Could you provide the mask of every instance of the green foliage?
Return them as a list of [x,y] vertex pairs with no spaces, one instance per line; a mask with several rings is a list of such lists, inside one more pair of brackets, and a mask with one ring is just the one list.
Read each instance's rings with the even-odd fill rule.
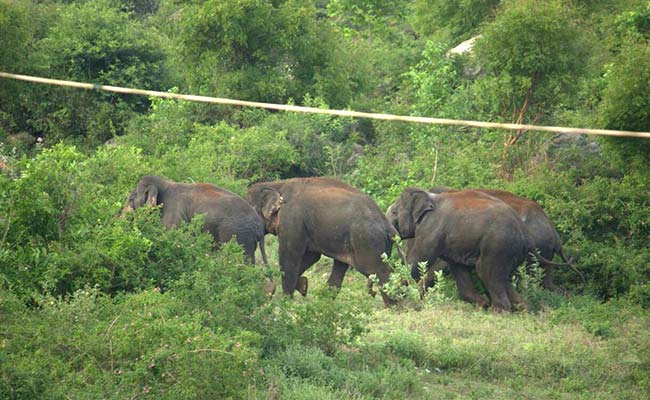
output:
[[142,150],[144,154],[157,158],[161,157],[167,152],[173,149],[187,144],[194,125],[192,108],[190,103],[157,98],[151,100],[151,105],[148,113],[131,120],[124,137],[119,138],[119,143],[135,146]]
[[187,266],[185,270],[176,275],[174,281],[170,283],[170,289],[176,298],[182,300],[184,310],[179,312],[190,313],[200,311],[203,324],[215,331],[235,334],[242,329],[258,332],[261,337],[270,334],[263,329],[255,315],[261,308],[265,307],[267,297],[263,290],[265,270],[248,265],[244,260],[242,250],[233,239],[222,246],[216,254],[206,254],[204,263],[197,265]]
[[645,309],[650,309],[650,284],[646,283],[641,284],[636,284],[632,285],[629,292],[628,297],[632,302],[639,305]]
[[430,361],[428,351],[424,342],[415,334],[403,331],[398,331],[386,338],[383,350],[400,358],[405,359],[412,360],[417,367],[430,367]]
[[[439,304],[443,304],[453,299],[458,299],[456,281],[442,270],[437,271],[433,271],[435,282],[435,286],[427,290],[424,300],[426,304],[432,305]],[[428,274],[432,273],[429,270]]]
[[481,38],[475,46],[476,61],[486,76],[477,80],[475,95],[487,102],[490,106],[488,115],[498,115],[503,119],[513,122],[539,121],[541,116],[552,111],[554,105],[559,103],[558,96],[566,96],[574,89],[575,77],[583,70],[586,58],[582,35],[566,2],[558,1],[539,2],[530,0],[510,0],[502,3],[493,23],[486,25]]
[[[285,172],[284,176],[339,176],[355,167],[354,159],[357,154],[355,150],[356,143],[360,140],[357,123],[350,118],[343,118],[324,115],[304,115],[292,113],[284,113],[267,117],[261,124],[262,128],[274,132],[286,132],[285,138],[292,146],[295,160],[290,171]],[[323,99],[306,96],[304,101],[308,107],[329,108]]]
[[584,329],[593,335],[606,338],[617,336],[621,333],[615,328],[623,322],[634,318],[640,309],[639,309],[624,301],[612,301],[605,303],[600,303],[592,298],[586,297],[576,297],[554,311],[552,320],[556,323],[563,322],[577,322],[581,324]]
[[366,147],[366,154],[357,161],[357,169],[348,174],[349,181],[362,189],[376,200],[381,207],[385,208],[396,199],[405,187],[412,186],[427,188],[434,186],[462,187],[490,187],[498,184],[494,140],[474,134],[454,131],[450,134],[446,129],[424,127],[407,129],[402,125],[386,125],[381,126],[379,133],[380,140],[377,146]]
[[180,37],[181,51],[192,70],[191,87],[201,92],[242,99],[275,102],[283,102],[290,98],[301,99],[305,94],[310,93],[326,98],[331,104],[343,104],[351,98],[354,77],[348,72],[349,68],[338,55],[340,46],[337,42],[335,32],[327,21],[314,18],[316,10],[311,2],[299,0],[272,2],[252,1],[211,1],[186,7],[183,11]]
[[[265,333],[263,347],[266,353],[273,353],[293,345],[307,345],[316,347],[327,354],[333,354],[341,345],[350,345],[361,335],[365,332],[369,317],[370,309],[367,303],[358,300],[354,301],[338,296],[334,289],[322,289],[310,290],[310,296],[303,301],[292,301],[287,298],[275,300],[260,309],[256,318],[259,322],[259,329]],[[361,296],[368,296],[363,292]]]
[[[397,251],[392,253],[390,259],[386,254],[382,254],[382,259],[391,267],[391,273],[388,281],[380,288],[388,297],[397,301],[399,305],[405,302],[412,302],[420,300],[420,292],[418,289],[418,282],[415,282],[411,276],[411,267],[405,264],[400,258]],[[376,275],[370,275],[368,279],[379,289],[379,282]]]
[[[34,14],[33,8],[27,1],[1,1],[0,6],[0,37],[2,37],[3,44],[0,49],[0,71],[16,73],[24,73],[28,71],[27,57],[29,53],[29,47],[32,43],[31,38],[35,33]],[[0,111],[0,140],[4,141],[6,135],[20,129],[25,116],[21,114],[20,106],[15,100],[15,95],[20,89],[21,85],[16,82],[3,79],[0,83],[0,103],[3,107]]]
[[[60,9],[60,19],[50,27],[45,38],[38,42],[30,58],[39,73],[51,77],[86,82],[151,89],[158,89],[166,83],[163,51],[156,36],[139,22],[129,18],[129,14],[119,9],[113,0],[94,0],[87,2],[71,4]],[[93,147],[121,133],[128,120],[137,112],[145,112],[149,106],[147,100],[137,96],[126,97],[114,94],[74,91],[68,89],[40,87],[30,91],[25,106],[31,110],[30,131],[46,136],[47,141],[53,144],[64,139],[70,139]]]
[[542,282],[545,271],[540,267],[538,263],[534,263],[531,265],[523,265],[519,266],[513,279],[514,286],[523,299],[528,311],[534,313],[538,313],[552,307],[558,307],[562,302],[562,297],[560,294],[551,292],[542,287]]
[[424,37],[455,41],[460,41],[471,37],[482,22],[490,17],[495,7],[499,4],[501,0],[417,0],[412,3],[414,11],[412,15],[413,25],[417,32]]
[[[603,98],[600,107],[602,125],[608,129],[640,131],[650,131],[650,60],[650,39],[646,40],[624,44],[615,62],[607,66],[605,77],[606,86],[603,92]],[[645,168],[650,157],[650,147],[646,141],[629,138],[624,138],[619,140],[607,139],[606,144],[620,154],[617,160],[621,168],[632,167],[636,168]]]
[[260,180],[272,180],[287,175],[290,168],[295,162],[295,151],[286,138],[286,132],[253,127],[246,130],[238,131],[232,130],[231,136],[218,145],[219,149],[217,154],[221,156],[220,165],[232,174],[253,181]]
[[24,159],[20,178],[14,182],[15,197],[22,199],[14,213],[15,221],[12,225],[9,238],[46,242],[62,238],[66,227],[75,216],[78,209],[78,197],[81,193],[88,192],[88,182],[83,181],[80,163],[87,158],[74,147],[59,145],[51,149],[46,149],[33,160]]
[[67,301],[46,297],[39,302],[39,309],[28,312],[20,306],[3,290],[0,304],[11,313],[3,315],[3,345],[0,351],[0,392],[3,398],[118,398],[151,395],[162,398],[243,398],[250,387],[250,376],[256,373],[255,364],[257,359],[256,336],[243,331],[233,336],[207,329],[201,325],[201,312],[178,313],[177,304],[172,295],[153,290],[111,299],[93,290],[79,290]]
[[616,30],[618,34],[626,38],[639,40],[650,39],[650,5],[645,3],[645,7],[641,6],[634,10],[630,11],[626,11],[617,16],[615,20]]
[[267,368],[270,384],[269,394],[291,399],[308,398],[320,399],[347,398],[368,398],[397,399],[406,396],[410,398],[421,398],[422,389],[418,382],[416,372],[413,367],[407,360],[388,357],[376,347],[362,348],[359,352],[339,353],[333,356],[329,356],[316,348],[301,346],[292,346],[271,359]]
[[[613,138],[601,140],[525,133],[504,151],[504,132],[275,112],[53,88],[2,79],[0,83],[0,335],[0,397],[5,398],[307,398],[641,398],[649,391],[648,288],[650,274],[647,147],[643,141]],[[552,1],[510,0],[344,1],[248,1],[122,0],[54,1],[0,0],[0,70],[59,78],[188,93],[391,113],[647,131],[648,4],[642,0]],[[202,232],[200,218],[178,229],[164,230],[157,209],[140,209],[120,219],[120,207],[143,174],[159,174],[178,181],[212,182],[243,195],[250,182],[297,176],[339,176],[368,193],[385,209],[407,185],[503,188],[537,201],[557,226],[566,250],[587,282],[567,267],[555,270],[555,281],[569,292],[565,298],[542,289],[538,270],[521,271],[515,282],[533,312],[496,316],[455,300],[454,280],[438,272],[436,286],[420,301],[408,269],[393,259],[396,270],[386,289],[395,297],[415,300],[417,312],[408,307],[385,309],[363,289],[365,278],[349,274],[339,295],[319,288],[318,275],[310,277],[310,294],[305,298],[268,297],[262,289],[267,277],[279,278],[275,240],[271,240],[271,269],[248,267],[234,242],[215,252],[210,237]],[[481,33],[473,54],[448,57],[449,46]]]
[[441,43],[427,41],[425,49],[422,53],[422,60],[406,74],[408,78],[408,85],[414,88],[414,104],[418,113],[425,116],[448,117],[454,117],[453,112],[446,107],[455,93],[461,82],[455,61],[446,55],[447,47]]

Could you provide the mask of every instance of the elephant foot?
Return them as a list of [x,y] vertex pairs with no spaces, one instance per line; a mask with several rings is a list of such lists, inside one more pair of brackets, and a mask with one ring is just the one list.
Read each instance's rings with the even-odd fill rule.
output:
[[296,289],[303,297],[306,296],[308,289],[308,281],[306,277],[302,276],[301,275],[298,279],[296,286]]
[[489,306],[489,301],[483,296],[477,293],[476,294],[459,292],[459,297],[463,300],[469,303],[474,304],[478,307],[482,309],[487,309]]
[[373,297],[375,297],[377,293],[374,289],[374,285],[372,280],[368,279],[367,279],[366,283],[366,287],[369,294]]
[[490,302],[485,298],[481,296],[479,296],[471,300],[463,299],[464,300],[477,307],[477,309],[486,310],[490,308]]
[[397,300],[390,298],[387,294],[382,291],[381,293],[383,302],[384,302],[384,306],[388,308],[393,307],[398,305],[398,304]]
[[493,302],[491,308],[491,310],[495,312],[500,314],[503,313],[508,313],[513,311],[513,309],[512,305],[508,302]]

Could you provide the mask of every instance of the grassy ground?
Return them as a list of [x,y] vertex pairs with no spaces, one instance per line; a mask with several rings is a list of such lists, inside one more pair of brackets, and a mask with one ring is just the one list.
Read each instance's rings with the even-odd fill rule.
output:
[[[365,293],[365,280],[358,272],[350,271],[339,295],[346,302],[369,302],[372,311],[369,317],[368,332],[352,345],[339,349],[335,354],[326,354],[314,348],[296,346],[279,355],[268,365],[270,388],[261,398],[294,399],[388,398],[439,399],[507,399],[516,398],[539,399],[645,399],[650,393],[650,318],[646,311],[623,300],[601,303],[590,297],[582,296],[563,298],[559,301],[551,295],[553,307],[534,313],[526,312],[502,314],[477,309],[471,305],[452,299],[431,296],[423,303],[392,309],[384,308],[379,297],[373,299]],[[331,260],[324,258],[305,274],[310,280],[311,294],[295,301],[306,301],[325,285]]]
[[[453,298],[455,286],[444,276],[422,302],[417,295],[394,308],[385,308],[380,296],[373,298],[367,293],[365,276],[350,270],[338,295],[325,288],[332,262],[325,257],[306,273],[310,283],[308,296],[288,299],[278,294],[270,301],[260,291],[260,273],[234,260],[239,248],[233,244],[214,256],[216,261],[171,283],[170,290],[151,289],[107,296],[90,287],[63,299],[44,296],[36,307],[29,307],[5,290],[0,292],[0,399],[138,398],[331,399],[647,399],[650,392],[650,317],[645,309],[625,298],[602,303],[589,296],[564,297],[544,291],[530,279],[521,294],[535,302],[532,311],[503,314],[482,310]],[[271,271],[278,271],[275,237],[269,240]]]

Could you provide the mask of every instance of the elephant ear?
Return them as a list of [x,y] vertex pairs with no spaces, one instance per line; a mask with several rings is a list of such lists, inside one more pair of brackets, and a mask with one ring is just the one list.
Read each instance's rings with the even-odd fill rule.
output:
[[276,233],[278,226],[278,213],[285,201],[278,191],[272,188],[263,188],[261,192],[261,209],[260,211],[267,227],[267,230],[272,233]]
[[156,185],[151,184],[150,183],[145,190],[145,194],[146,204],[147,204],[153,207],[154,206],[158,205],[158,189]]
[[398,211],[398,223],[400,236],[404,239],[415,237],[415,227],[422,219],[427,212],[434,210],[433,203],[427,193],[421,190],[408,188],[400,197]]
[[423,191],[416,191],[411,194],[412,202],[412,213],[415,224],[419,223],[427,212],[434,210],[433,202],[430,196],[427,192]]
[[284,201],[280,193],[275,190],[271,188],[263,188],[262,190],[261,213],[264,219],[270,220],[274,214],[278,211]]

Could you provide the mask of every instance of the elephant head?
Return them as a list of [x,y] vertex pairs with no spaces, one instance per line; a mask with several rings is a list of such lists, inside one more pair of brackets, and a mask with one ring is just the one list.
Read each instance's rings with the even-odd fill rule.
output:
[[388,208],[387,217],[391,223],[397,230],[402,239],[408,239],[415,237],[415,227],[421,220],[426,213],[435,209],[431,195],[425,191],[415,188],[406,188],[395,203]]
[[248,201],[263,219],[265,223],[265,228],[268,233],[277,235],[279,223],[279,212],[285,201],[278,191],[272,187],[262,186],[250,191],[248,195]]
[[158,198],[159,186],[158,182],[153,177],[145,176],[139,181],[137,186],[135,190],[135,195],[133,201],[133,208],[138,208],[144,206],[145,204],[151,206],[155,206],[159,204]]
[[152,176],[144,176],[138,183],[135,189],[130,192],[122,208],[121,215],[123,216],[127,213],[132,211],[145,205],[156,206],[162,202],[160,198],[160,188],[164,188],[167,181],[163,178]]

